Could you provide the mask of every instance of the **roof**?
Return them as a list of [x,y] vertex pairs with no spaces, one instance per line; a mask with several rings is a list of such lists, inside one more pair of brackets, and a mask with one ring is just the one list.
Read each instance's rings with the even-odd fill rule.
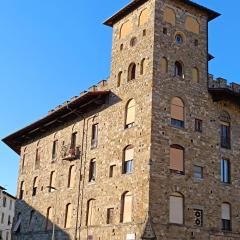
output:
[[82,94],[78,97],[74,98],[71,102],[68,102],[64,105],[50,112],[50,114],[18,131],[4,138],[2,141],[15,151],[18,154],[20,154],[21,146],[25,143],[37,136],[45,133],[49,131],[54,127],[60,126],[62,124],[77,118],[78,117],[96,107],[105,103],[105,98],[111,91],[90,91]]
[[4,187],[0,186],[0,190],[6,190]]
[[234,102],[238,104],[240,104],[240,92],[237,92],[228,88],[224,87],[217,87],[219,88],[213,87],[215,88],[209,88],[209,91],[212,96],[213,100],[216,101],[226,100],[226,99]]
[[[133,11],[148,1],[149,0],[133,0],[132,2],[127,5],[111,17],[104,22],[105,25],[110,26],[112,27],[114,24]],[[205,12],[208,16],[208,20],[210,21],[214,19],[219,16],[220,16],[220,14],[214,11],[203,6],[193,2],[189,0],[180,0],[181,2],[196,8]]]
[[13,199],[15,200],[18,199],[5,191],[3,191],[3,195],[4,194]]

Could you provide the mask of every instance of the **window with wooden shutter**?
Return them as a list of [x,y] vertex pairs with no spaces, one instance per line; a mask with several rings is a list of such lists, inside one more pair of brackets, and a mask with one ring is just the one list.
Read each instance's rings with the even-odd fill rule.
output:
[[134,126],[135,118],[135,101],[136,100],[132,99],[128,102],[126,109],[126,128],[130,128]]
[[66,205],[65,218],[65,226],[63,227],[67,228],[70,228],[71,226],[72,211],[72,203],[71,205],[70,203]]
[[165,74],[166,73],[168,72],[168,62],[166,58],[164,56],[162,59],[161,57],[160,64],[160,68],[161,72]]
[[92,159],[90,162],[89,167],[89,182],[94,182],[96,179],[96,159]]
[[180,146],[176,145],[172,145],[170,148],[170,169],[182,174],[184,173],[184,149]]
[[183,213],[183,199],[184,201],[182,194],[178,193],[175,193],[170,196],[169,217],[169,219],[170,223],[181,224],[183,224],[184,220]]
[[221,207],[221,211],[222,225],[222,230],[230,231],[231,229],[231,205],[228,203],[222,203]]
[[95,224],[95,216],[96,218],[95,211],[95,199],[92,199],[88,201],[87,210],[87,226],[91,226]]
[[131,222],[132,220],[132,203],[133,205],[132,198],[132,194],[129,192],[128,192],[124,194],[122,198],[122,222],[124,223]]
[[184,105],[183,101],[179,98],[178,97],[174,97],[171,102],[171,124],[174,126],[180,127],[184,127]]

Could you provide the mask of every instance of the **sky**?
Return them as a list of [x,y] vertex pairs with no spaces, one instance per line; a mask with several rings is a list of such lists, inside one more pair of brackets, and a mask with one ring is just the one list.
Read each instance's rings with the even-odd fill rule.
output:
[[[49,110],[69,99],[92,85],[109,76],[111,53],[111,28],[104,26],[102,22],[128,3],[131,0],[91,0],[50,0],[0,0],[0,125],[0,139],[46,115]],[[225,78],[232,82],[238,82],[238,74],[240,48],[234,39],[240,39],[240,33],[237,18],[239,14],[240,0],[227,1],[211,0],[196,0],[196,2],[220,12],[222,16],[210,23],[209,46],[209,52],[216,57],[210,64],[210,72],[216,76]],[[16,195],[18,172],[19,156],[1,142],[0,147],[0,185],[4,186],[11,194]]]

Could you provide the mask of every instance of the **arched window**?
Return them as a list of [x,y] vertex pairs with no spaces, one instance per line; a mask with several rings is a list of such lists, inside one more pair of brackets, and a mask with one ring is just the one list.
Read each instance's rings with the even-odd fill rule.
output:
[[145,74],[146,68],[146,62],[145,57],[143,60],[142,58],[140,69],[140,73],[141,75]]
[[133,171],[133,167],[134,151],[134,147],[131,145],[127,146],[124,150],[124,154],[123,169],[123,174],[131,173]]
[[94,199],[90,199],[87,204],[87,210],[86,225],[89,226],[93,226],[95,224],[96,212],[96,208],[95,204],[96,200]]
[[230,116],[227,111],[223,111],[220,116],[220,120],[221,134],[221,147],[223,148],[230,149],[231,147],[231,121]]
[[141,26],[145,24],[149,19],[149,10],[147,9],[145,9],[141,11],[139,18],[139,26]]
[[121,213],[121,222],[126,223],[127,223],[132,221],[132,210],[133,200],[132,193],[130,192],[125,192],[122,196]]
[[187,30],[194,33],[199,34],[200,30],[200,25],[197,20],[192,17],[188,16],[186,19],[185,24],[186,31]]
[[32,196],[36,196],[37,192],[38,182],[38,177],[35,177],[33,183],[33,185]]
[[132,99],[127,103],[126,110],[126,121],[125,126],[126,128],[130,128],[134,126],[135,120],[135,101],[136,100]]
[[174,97],[171,102],[171,125],[178,127],[184,127],[184,105],[183,101],[179,98],[178,97]]
[[168,61],[164,56],[162,59],[161,57],[160,64],[160,69],[162,73],[167,73],[168,71]]
[[169,23],[174,26],[175,26],[176,22],[176,18],[175,11],[173,9],[166,7],[164,11],[164,17],[163,17],[165,22]]
[[73,204],[69,203],[66,205],[65,216],[65,222],[64,227],[66,228],[70,228],[71,226],[72,211],[72,205]]
[[131,63],[129,66],[128,71],[128,81],[134,80],[136,77],[136,64],[135,63]]
[[129,36],[129,34],[132,30],[132,23],[130,21],[126,21],[128,22],[123,23],[120,29],[120,38],[123,38],[127,36],[128,34]]
[[32,229],[33,223],[33,219],[35,214],[35,210],[31,210],[30,212],[29,223],[29,228]]
[[231,205],[228,203],[222,203],[221,208],[221,212],[222,226],[222,230],[226,231],[230,231],[231,229]]
[[27,153],[27,148],[26,146],[23,150],[22,156],[21,171],[23,175],[25,172],[25,165]]
[[21,201],[23,199],[25,187],[24,185],[24,181],[21,181],[20,185],[19,198]]
[[184,148],[178,145],[171,145],[170,150],[170,169],[177,172],[178,173],[183,174],[184,172]]
[[53,211],[52,207],[50,207],[47,209],[46,222],[46,228],[45,226],[46,230],[51,230],[53,225]]
[[170,223],[179,224],[183,224],[184,222],[184,198],[182,194],[177,192],[171,194],[170,198],[169,209],[169,221]]
[[184,73],[183,64],[178,61],[176,61],[175,64],[175,76],[178,76],[184,78]]
[[192,68],[192,81],[196,83],[200,82],[199,81],[199,70],[195,67],[196,68]]
[[122,82],[122,72],[121,70],[118,74],[117,87],[120,87]]
[[72,165],[69,167],[68,178],[68,188],[73,188],[74,184],[75,173],[74,175],[74,173],[75,167],[76,166]]
[[49,192],[54,192],[56,189],[56,172],[54,171],[52,171],[50,175],[49,190]]
[[89,167],[89,182],[94,182],[96,179],[96,159],[92,159],[90,162]]

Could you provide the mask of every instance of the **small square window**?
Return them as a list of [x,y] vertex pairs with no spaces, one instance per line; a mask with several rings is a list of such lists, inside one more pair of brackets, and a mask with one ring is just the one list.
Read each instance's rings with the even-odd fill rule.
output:
[[166,36],[167,32],[167,28],[164,27],[163,30],[163,34],[165,34]]
[[199,119],[195,119],[195,131],[198,132],[202,132],[203,130],[203,121]]
[[109,178],[111,178],[115,176],[116,169],[116,165],[111,165],[110,167],[109,174]]
[[195,165],[194,168],[194,178],[199,179],[203,179],[203,167]]
[[146,29],[144,29],[143,32],[143,36],[146,36]]

